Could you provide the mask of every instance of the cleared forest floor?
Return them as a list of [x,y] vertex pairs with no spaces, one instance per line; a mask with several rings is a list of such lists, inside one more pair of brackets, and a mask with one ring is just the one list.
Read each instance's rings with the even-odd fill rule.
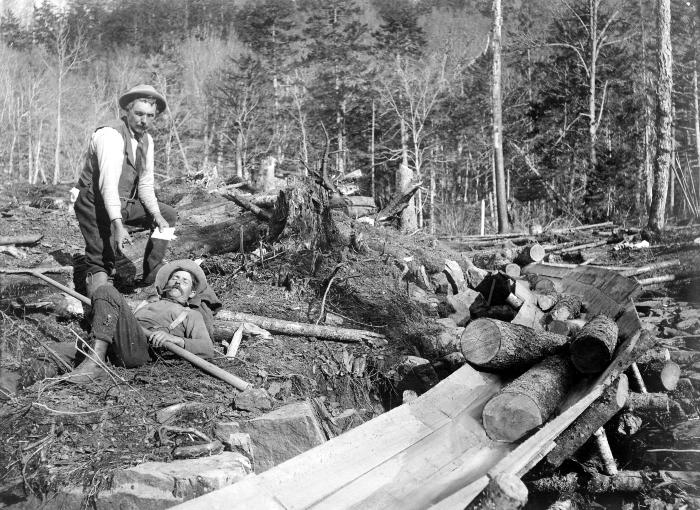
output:
[[[396,367],[403,355],[421,356],[435,361],[426,346],[437,331],[433,321],[445,312],[438,302],[421,302],[407,292],[417,259],[429,275],[440,272],[445,261],[468,257],[487,270],[518,247],[513,243],[485,245],[468,241],[443,242],[422,234],[403,236],[392,229],[353,224],[373,250],[333,249],[324,254],[311,251],[277,252],[262,261],[249,253],[223,253],[207,257],[201,265],[226,310],[307,323],[335,320],[343,326],[385,334],[387,345],[333,342],[304,337],[273,334],[271,338],[245,338],[235,358],[226,358],[223,345],[216,343],[221,355],[212,361],[269,393],[272,407],[311,398],[332,417],[351,416],[342,427],[351,428],[402,402]],[[74,386],[63,383],[46,350],[85,337],[88,325],[81,316],[59,313],[66,297],[49,286],[26,275],[0,274],[0,382],[4,388],[0,400],[0,506],[19,503],[32,494],[40,499],[65,486],[83,487],[87,501],[109,486],[113,471],[148,461],[171,461],[173,447],[192,442],[187,436],[178,436],[174,443],[161,441],[157,411],[182,401],[203,404],[173,424],[210,434],[215,421],[247,420],[264,412],[235,406],[235,389],[170,355],[137,369],[115,369],[113,378],[100,386]],[[612,229],[537,235],[539,243],[555,247],[599,243],[595,246],[559,254],[558,263],[637,267],[656,262],[678,260],[678,265],[642,275],[638,279],[673,273],[679,276],[676,281],[646,284],[638,300],[653,303],[642,312],[642,320],[653,326],[660,338],[688,337],[672,341],[672,349],[695,353],[699,331],[700,289],[691,277],[700,267],[700,246],[692,243],[700,234],[700,226],[672,229],[648,248],[635,249],[640,235]],[[83,252],[83,240],[73,213],[67,207],[68,190],[5,187],[0,196],[0,236],[42,234],[39,243],[11,248],[0,246],[0,267],[73,266]],[[620,436],[613,440],[619,464],[627,469],[669,469],[700,470],[693,459],[683,465],[671,455],[648,455],[647,449],[675,449],[674,430],[662,417],[646,417],[640,434],[627,438]],[[689,356],[682,368],[684,381],[672,395],[682,405],[688,422],[698,418],[699,360]],[[644,499],[660,499],[677,509],[694,492],[670,484],[650,493],[627,498],[641,508],[657,508]],[[166,199],[181,200],[192,184],[184,182],[169,189]],[[129,299],[140,300],[150,289],[121,286]],[[621,498],[600,502],[607,508],[621,508]],[[71,275],[51,275],[63,283],[70,283]],[[343,231],[345,219],[335,217]]]

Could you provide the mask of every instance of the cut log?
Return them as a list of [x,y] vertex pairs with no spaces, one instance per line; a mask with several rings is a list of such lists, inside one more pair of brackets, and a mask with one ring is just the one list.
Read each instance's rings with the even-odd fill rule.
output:
[[573,382],[573,372],[570,361],[564,356],[556,355],[545,359],[506,386],[484,406],[482,415],[484,428],[488,436],[495,440],[510,442],[518,440],[526,434],[547,421],[564,399]]
[[577,370],[584,374],[593,374],[601,372],[605,369],[612,359],[618,341],[618,327],[614,320],[604,315],[598,315],[589,321],[574,338],[570,345],[571,359]]
[[675,390],[681,375],[681,370],[679,365],[673,361],[653,360],[643,363],[638,363],[639,370],[646,385],[647,390],[651,392],[662,392]]
[[550,505],[546,510],[578,510],[579,506],[574,500],[567,497],[563,497]]
[[355,219],[359,217],[371,215],[377,212],[377,208],[374,199],[370,196],[350,196],[334,194],[329,201],[330,209],[339,210],[351,218]]
[[506,298],[505,302],[514,309],[519,310],[525,302],[513,293],[512,293]]
[[331,326],[302,323],[259,316],[245,313],[222,310],[215,315],[214,335],[217,340],[224,339],[228,341],[243,322],[251,323],[272,332],[296,336],[307,336],[330,340],[350,342],[366,342],[372,345],[387,345],[384,335],[370,331],[342,328]]
[[526,484],[530,492],[534,494],[556,494],[578,492],[586,492],[590,494],[608,494],[641,493],[648,492],[661,483],[667,484],[676,482],[683,487],[697,487],[700,482],[700,472],[686,471],[619,471],[615,476],[609,476],[594,472],[590,477],[573,473],[562,476],[558,475],[552,477],[535,480]]
[[39,233],[35,234],[30,234],[7,236],[0,236],[0,246],[15,245],[32,245],[37,243],[43,238],[43,234]]
[[587,322],[583,319],[571,319],[567,320],[552,320],[547,326],[547,330],[553,333],[560,334],[568,337],[572,337],[579,333],[582,328]]
[[627,377],[623,374],[618,379],[616,383],[609,386],[600,397],[569,426],[556,441],[556,446],[546,457],[547,464],[554,468],[559,467],[565,460],[573,455],[593,434],[610,420],[626,403],[629,393],[629,385]]
[[540,277],[537,278],[534,286],[534,290],[541,293],[546,292],[551,292],[555,291],[555,286],[551,279]]
[[667,361],[671,360],[670,352],[668,348],[662,348],[653,349],[643,354],[637,361],[638,365],[648,363],[648,362],[658,360],[663,361]]
[[580,316],[582,305],[581,297],[576,295],[568,294],[559,294],[557,301],[551,311],[551,319],[564,321],[568,319],[574,319]]
[[543,247],[537,243],[533,244],[525,247],[518,252],[514,260],[518,265],[523,266],[533,263],[539,262],[543,260],[545,256],[545,251]]
[[633,412],[648,413],[653,415],[668,414],[673,419],[677,421],[683,420],[687,418],[686,414],[678,402],[674,400],[665,393],[644,393],[630,392],[627,400],[626,407],[629,411]]
[[567,338],[563,336],[519,325],[492,319],[481,318],[473,321],[465,328],[461,338],[461,351],[467,361],[481,368],[492,370],[505,370],[526,367],[560,350],[567,342]]
[[495,478],[491,478],[485,490],[465,508],[468,510],[517,510],[523,507],[527,503],[528,495],[528,490],[524,483],[517,476],[509,474],[499,474]]
[[557,304],[558,296],[556,292],[552,289],[553,290],[545,290],[537,294],[537,304],[543,312],[549,312]]
[[502,269],[503,272],[507,275],[512,278],[518,278],[521,274],[521,270],[519,265],[514,263],[507,263]]

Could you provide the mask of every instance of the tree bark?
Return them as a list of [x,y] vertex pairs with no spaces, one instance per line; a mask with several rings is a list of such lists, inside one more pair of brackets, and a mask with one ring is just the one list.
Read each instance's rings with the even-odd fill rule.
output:
[[495,440],[510,442],[516,441],[535,428],[545,423],[564,399],[573,382],[574,371],[569,360],[565,356],[557,355],[545,359],[509,384],[487,403],[482,414],[484,428],[488,436]]
[[559,475],[532,481],[526,484],[531,493],[546,494],[558,494],[582,491],[592,494],[646,493],[662,482],[674,482],[693,487],[697,487],[700,482],[700,472],[686,471],[619,471],[616,475],[612,476],[595,473],[588,477],[573,472],[563,476]]
[[657,88],[657,130],[656,155],[654,159],[654,183],[652,193],[652,200],[649,214],[648,229],[657,232],[663,229],[665,225],[665,213],[668,184],[671,162],[672,136],[672,88],[673,84],[672,73],[672,52],[670,32],[671,15],[670,10],[670,0],[657,0],[657,26],[658,36],[657,63],[658,67]]
[[501,33],[502,17],[501,0],[493,0],[492,9],[493,14],[491,43],[492,57],[492,93],[493,123],[492,127],[493,135],[494,153],[496,196],[498,227],[498,232],[503,233],[508,230],[507,205],[502,138],[503,129],[502,124],[502,103],[501,80],[502,76],[501,41]]
[[481,368],[498,371],[526,367],[560,350],[568,341],[566,337],[543,331],[539,331],[528,327],[492,319],[482,318],[471,322],[463,331],[460,344],[461,351],[467,361]]
[[215,316],[214,331],[215,338],[229,340],[242,322],[249,322],[269,331],[286,335],[315,337],[327,340],[350,342],[367,342],[371,344],[387,344],[384,335],[368,331],[343,328],[332,326],[309,324],[266,317],[251,314],[222,310]]
[[556,447],[546,456],[546,462],[553,468],[559,467],[566,459],[570,457],[601,427],[607,423],[626,403],[629,393],[629,383],[627,378],[623,373],[616,383],[609,386],[602,395],[563,432],[556,441]]
[[618,341],[618,328],[616,322],[605,315],[598,315],[589,321],[574,338],[570,345],[571,359],[576,369],[585,374],[592,374],[602,372],[611,361]]
[[557,300],[557,302],[552,309],[550,314],[553,320],[565,321],[569,319],[577,319],[580,315],[582,304],[581,296],[570,294],[560,294]]
[[672,361],[655,360],[651,360],[645,363],[638,363],[638,367],[649,392],[663,392],[675,390],[681,375],[681,370],[679,365]]

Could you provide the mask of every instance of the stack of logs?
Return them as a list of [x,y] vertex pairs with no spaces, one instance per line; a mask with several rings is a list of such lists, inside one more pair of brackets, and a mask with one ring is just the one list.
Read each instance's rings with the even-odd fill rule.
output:
[[[443,357],[440,363],[455,367],[455,356],[481,370],[499,373],[511,381],[484,406],[482,417],[484,430],[495,441],[514,442],[533,432],[570,402],[577,383],[603,372],[613,359],[618,343],[618,328],[614,318],[603,314],[588,316],[580,296],[557,293],[553,282],[545,278],[529,275],[514,278],[515,271],[503,265],[499,271],[486,271],[467,259],[463,265],[447,260],[443,273],[429,277],[441,301],[437,309],[443,317],[439,322],[452,334],[441,334],[439,340],[430,347],[439,351],[459,351]],[[650,488],[659,481],[698,480],[698,472],[660,471],[643,475],[638,471],[619,471],[605,429],[614,432],[616,440],[622,435],[628,437],[639,431],[645,419],[661,416],[672,421],[686,420],[689,403],[679,403],[667,394],[681,387],[697,385],[698,381],[681,378],[680,363],[695,363],[700,356],[663,347],[648,350],[623,374],[561,435],[535,471],[541,477],[528,483],[531,492],[541,494],[582,491],[592,494],[632,492]],[[588,470],[586,474],[555,475],[566,460],[590,451],[584,444],[592,445],[597,472]],[[657,303],[641,303],[637,310],[654,310]],[[512,480],[500,480],[516,493],[521,493]],[[483,508],[486,492],[470,508]],[[667,333],[680,337],[681,333],[663,323]],[[697,434],[697,425],[688,433],[687,425],[681,435]],[[652,336],[644,343],[653,345],[659,341]],[[525,249],[537,257],[538,251],[531,246]],[[524,500],[511,506],[501,508],[520,508]],[[533,261],[522,256],[520,263]],[[700,458],[697,450],[693,450],[694,459]]]

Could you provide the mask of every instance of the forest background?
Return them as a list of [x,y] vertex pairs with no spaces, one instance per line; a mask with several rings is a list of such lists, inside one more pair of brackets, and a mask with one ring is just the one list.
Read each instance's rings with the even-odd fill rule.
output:
[[[88,138],[96,127],[113,122],[119,115],[116,97],[134,84],[151,83],[167,96],[169,108],[155,126],[157,181],[184,175],[210,174],[248,179],[273,164],[279,177],[306,173],[318,166],[328,140],[331,175],[361,171],[360,191],[383,205],[396,190],[397,169],[409,169],[412,180],[424,183],[418,202],[419,225],[435,233],[466,232],[478,216],[478,204],[485,199],[495,228],[490,35],[492,2],[485,0],[118,0],[70,0],[59,8],[50,3],[34,4],[28,14],[5,9],[0,19],[0,172],[3,182],[73,183],[81,170]],[[655,0],[503,0],[503,148],[510,219],[517,228],[533,223],[547,224],[559,217],[581,221],[612,220],[640,224],[651,201],[654,161],[656,57]],[[667,212],[678,218],[697,217],[700,203],[700,127],[698,121],[698,5],[693,1],[672,0],[673,96],[673,153]]]

